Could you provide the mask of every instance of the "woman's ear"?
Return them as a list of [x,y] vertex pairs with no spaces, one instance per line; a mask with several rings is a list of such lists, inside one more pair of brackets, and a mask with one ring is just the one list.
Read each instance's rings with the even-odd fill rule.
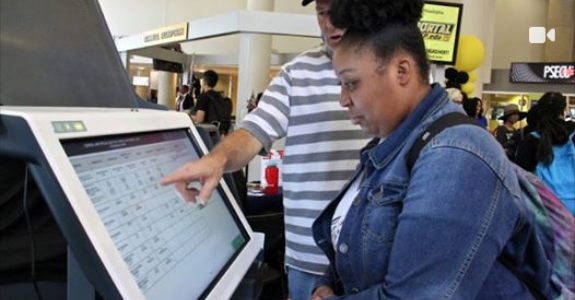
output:
[[413,72],[415,71],[414,64],[413,60],[407,55],[397,55],[395,63],[397,67],[397,78],[400,85],[403,86],[407,85],[411,81],[415,74]]

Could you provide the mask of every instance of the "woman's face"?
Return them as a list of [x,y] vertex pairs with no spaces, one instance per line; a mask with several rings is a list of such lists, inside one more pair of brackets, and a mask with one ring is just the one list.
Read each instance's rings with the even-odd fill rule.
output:
[[520,116],[518,113],[515,113],[513,114],[508,117],[508,121],[512,124],[514,124],[519,120]]
[[355,50],[348,47],[338,47],[334,54],[333,63],[336,74],[340,81],[342,89],[340,101],[341,105],[349,110],[351,122],[355,125],[359,125],[367,133],[382,137],[386,137],[398,127],[401,122],[409,113],[413,105],[410,101],[406,101],[399,83],[399,60],[396,55],[383,65],[369,49]]
[[476,111],[476,116],[480,115],[480,114],[482,107],[482,102],[480,101],[477,102]]

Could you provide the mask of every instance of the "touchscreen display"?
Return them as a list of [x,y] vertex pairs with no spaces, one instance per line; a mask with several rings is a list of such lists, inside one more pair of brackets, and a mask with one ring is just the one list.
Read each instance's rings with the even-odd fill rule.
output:
[[199,158],[197,147],[193,144],[188,131],[177,130],[63,141],[63,146],[81,182],[115,246],[125,261],[125,265],[117,267],[127,267],[147,299],[153,300],[168,299],[181,300],[200,299],[204,297],[247,242],[248,236],[233,211],[227,199],[222,198],[223,192],[219,189],[214,192],[207,206],[184,202],[176,193],[173,186],[163,187],[159,185],[160,179],[174,171],[184,163]]

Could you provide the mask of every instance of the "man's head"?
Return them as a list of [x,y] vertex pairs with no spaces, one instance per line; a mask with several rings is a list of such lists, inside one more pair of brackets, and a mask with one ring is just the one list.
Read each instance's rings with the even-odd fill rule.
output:
[[216,85],[218,81],[218,75],[215,71],[211,70],[206,70],[208,71],[204,72],[201,78],[201,86],[202,90],[206,91],[214,88]]
[[506,123],[515,124],[516,122],[525,118],[527,114],[525,112],[521,112],[517,104],[508,104],[504,109],[504,115],[499,119],[504,121],[504,123]]
[[[332,0],[315,0],[316,7],[316,14],[322,37],[326,45],[330,49],[332,49],[338,45],[345,32],[345,30],[335,27],[332,24],[328,13],[330,9]],[[303,0],[301,5],[305,6],[314,1],[314,0]]]

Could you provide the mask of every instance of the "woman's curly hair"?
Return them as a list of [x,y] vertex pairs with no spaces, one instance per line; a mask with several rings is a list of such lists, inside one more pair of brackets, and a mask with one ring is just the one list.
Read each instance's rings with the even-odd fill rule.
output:
[[332,25],[346,30],[339,47],[343,49],[349,48],[357,50],[371,49],[373,53],[382,66],[398,51],[407,52],[412,56],[419,68],[420,76],[423,82],[428,82],[429,66],[423,38],[418,26],[418,22],[422,15],[423,5],[423,0],[332,0],[331,7],[329,13]]
[[364,31],[371,32],[379,30],[387,24],[391,23],[412,24],[416,26],[422,15],[422,10],[424,4],[422,0],[332,0],[331,8],[329,12],[332,24],[337,27],[355,31]]

